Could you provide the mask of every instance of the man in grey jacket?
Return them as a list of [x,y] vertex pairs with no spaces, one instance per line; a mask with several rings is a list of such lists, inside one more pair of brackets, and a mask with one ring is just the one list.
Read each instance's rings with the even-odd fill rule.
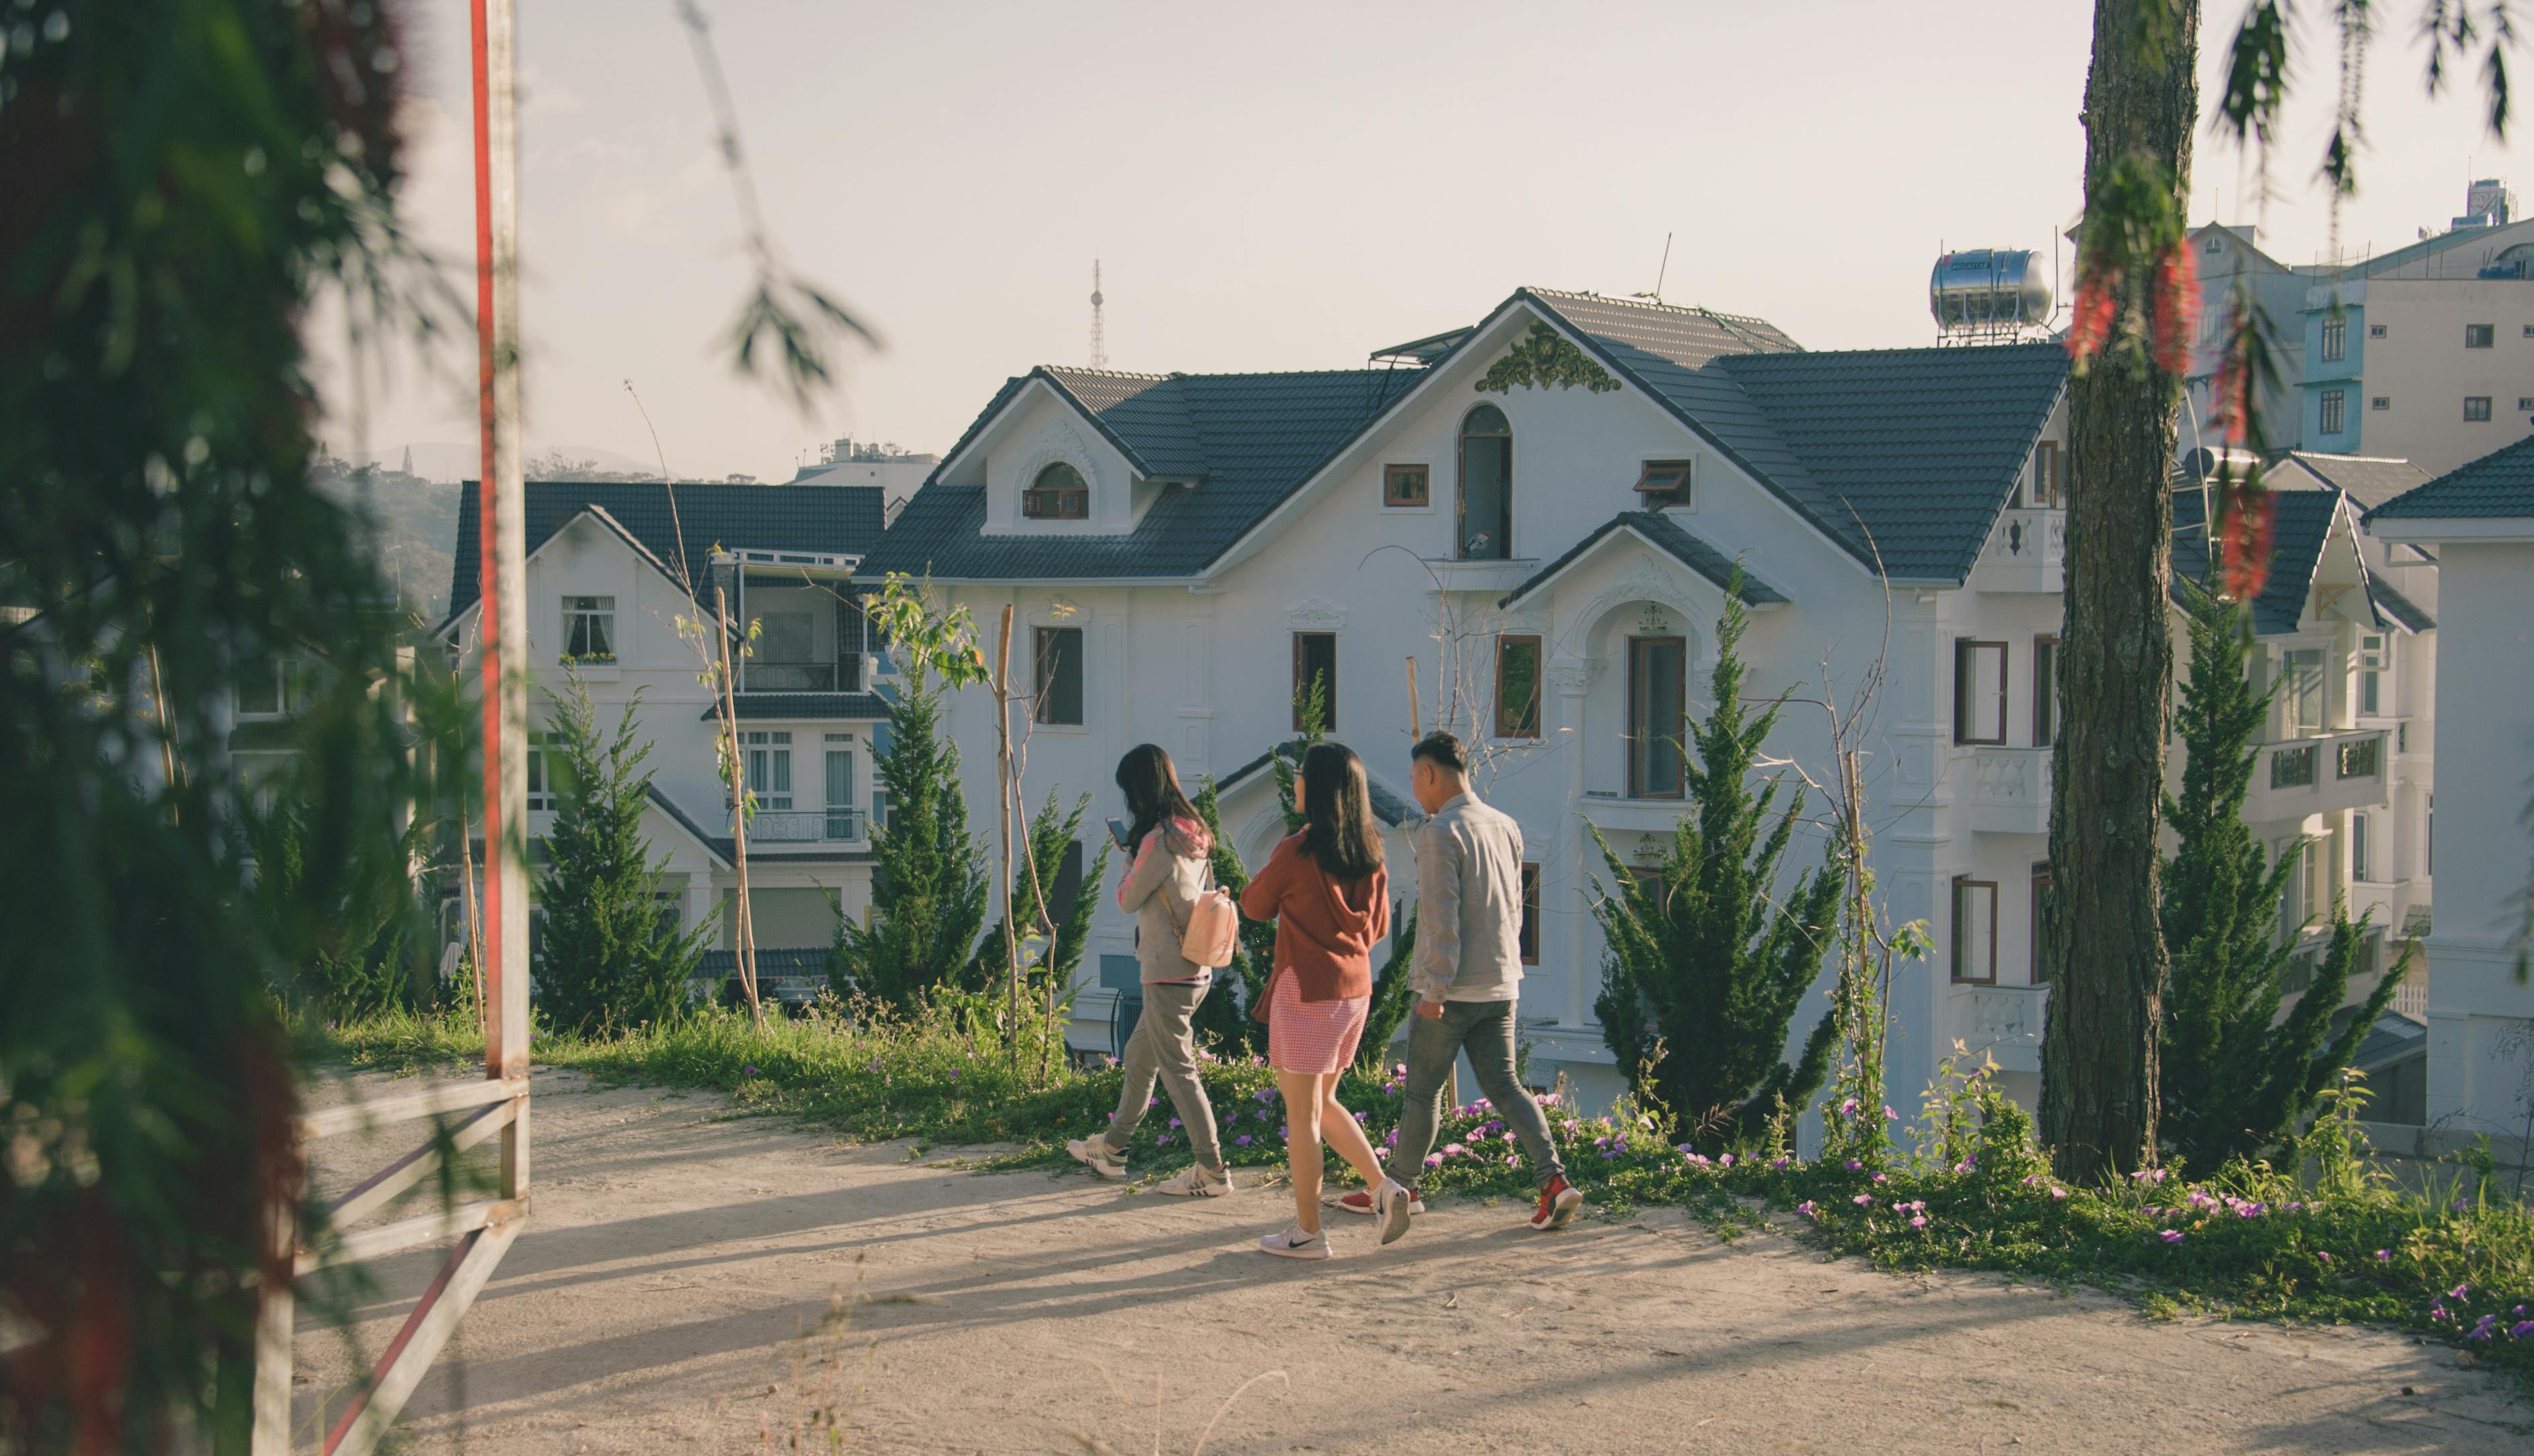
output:
[[1543,1114],[1516,1072],[1516,1012],[1522,973],[1523,843],[1516,821],[1480,801],[1470,786],[1465,749],[1455,735],[1439,732],[1423,738],[1412,750],[1412,789],[1428,818],[1417,837],[1418,910],[1415,954],[1410,974],[1417,1001],[1410,1031],[1405,1106],[1397,1145],[1389,1157],[1392,1178],[1413,1187],[1432,1147],[1440,1105],[1455,1060],[1466,1049],[1479,1087],[1503,1124],[1517,1136],[1541,1191],[1530,1227],[1542,1231],[1563,1228],[1581,1203],[1581,1192],[1568,1183]]

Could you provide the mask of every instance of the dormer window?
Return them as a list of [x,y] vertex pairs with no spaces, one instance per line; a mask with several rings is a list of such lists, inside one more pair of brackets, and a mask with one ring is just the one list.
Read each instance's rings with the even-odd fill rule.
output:
[[1646,510],[1689,506],[1692,468],[1688,460],[1656,460],[1645,462],[1641,475],[1634,488],[1640,494]]
[[1060,461],[1046,466],[1022,495],[1023,516],[1033,519],[1079,520],[1089,518],[1090,490],[1081,473],[1071,464]]

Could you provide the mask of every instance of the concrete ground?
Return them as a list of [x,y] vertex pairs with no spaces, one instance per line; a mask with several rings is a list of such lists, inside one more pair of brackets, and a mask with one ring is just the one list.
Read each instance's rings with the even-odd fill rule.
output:
[[[1440,1201],[1399,1245],[1378,1249],[1368,1221],[1329,1212],[1342,1256],[1322,1265],[1264,1258],[1253,1242],[1291,1214],[1281,1185],[1195,1205],[1102,1183],[1081,1171],[976,1174],[895,1144],[847,1146],[770,1119],[735,1117],[717,1096],[593,1086],[573,1073],[536,1074],[533,1220],[405,1412],[398,1448],[471,1453],[708,1451],[1063,1452],[2488,1452],[2534,1447],[2534,1411],[2449,1351],[2383,1331],[2150,1320],[2119,1302],[1968,1275],[1887,1276],[1769,1234],[1726,1245],[1668,1211],[1534,1236],[1512,1206]],[[299,1335],[300,1439],[312,1446],[355,1367],[344,1332],[309,1316]],[[372,1265],[376,1288],[352,1306],[348,1344],[377,1351],[439,1262],[421,1251]],[[344,1183],[401,1147],[349,1135],[321,1145],[321,1183]]]

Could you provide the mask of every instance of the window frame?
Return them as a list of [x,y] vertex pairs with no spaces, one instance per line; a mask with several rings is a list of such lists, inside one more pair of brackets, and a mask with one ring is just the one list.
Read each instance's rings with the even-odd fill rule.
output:
[[2343,362],[2346,356],[2346,319],[2327,317],[2322,321],[2319,348],[2321,362]]
[[2035,443],[2032,464],[2032,489],[2027,504],[2030,509],[2065,509],[2064,486],[2061,471],[2061,454],[2059,442],[2051,439]]
[[[2011,686],[2011,647],[2007,641],[1958,637],[1955,642],[1954,742],[1960,746],[2005,746],[2007,742]],[[1985,649],[1995,649],[1998,660],[1998,683],[1995,706],[1995,737],[1972,736],[1971,702],[1972,675],[1965,670],[1971,653]]]
[[2318,431],[2324,435],[2336,435],[2346,432],[2346,390],[2336,388],[2318,391]]
[[[1631,489],[1639,494],[1643,510],[1689,509],[1695,503],[1695,462],[1693,458],[1642,459],[1640,476]],[[1658,485],[1653,483],[1659,476],[1673,476],[1669,484]]]
[[[1951,955],[1950,984],[1997,985],[1998,881],[1977,880],[1968,874],[1953,876],[1950,905]],[[1987,924],[1985,929],[1988,974],[1983,977],[1964,976],[1963,897],[1966,890],[1987,890]]]
[[2464,327],[2465,336],[2464,347],[2469,350],[2475,350],[2495,348],[2495,325],[2467,323]]
[[[1687,681],[1689,673],[1688,641],[1684,634],[1652,635],[1632,635],[1627,637],[1627,708],[1626,731],[1628,773],[1628,797],[1632,800],[1679,801],[1687,797]],[[1666,644],[1675,646],[1679,652],[1677,716],[1681,726],[1671,750],[1680,758],[1680,787],[1672,792],[1655,793],[1647,791],[1648,756],[1655,742],[1639,731],[1646,723],[1643,675],[1640,668],[1642,650]]]
[[2377,412],[2389,411],[2390,405],[2390,396],[2383,395],[2370,396],[2370,409]]
[[[741,750],[745,755],[747,791],[759,813],[788,813],[794,810],[795,792],[793,782],[793,734],[787,729],[745,730],[740,734]],[[776,762],[781,764],[782,789],[778,797],[770,780],[776,776],[772,770]]]
[[[1085,727],[1087,712],[1086,634],[1079,625],[1033,625],[1032,667],[1033,694],[1029,703],[1032,722],[1041,726]],[[1054,675],[1069,664],[1072,678],[1072,713],[1068,718],[1051,710],[1059,700],[1060,680]],[[1072,637],[1069,654],[1064,650],[1064,637]]]
[[2352,884],[2378,883],[2369,874],[2370,842],[2369,816],[2363,809],[2350,814],[2349,854],[2349,875]]
[[2390,635],[2386,633],[2361,633],[2359,639],[2359,647],[2354,656],[2358,681],[2356,686],[2357,717],[2383,717],[2383,705],[2384,679],[2391,667]]
[[[1041,467],[1022,492],[1021,513],[1024,519],[1061,521],[1088,520],[1091,515],[1089,478],[1068,460],[1054,460]],[[1051,486],[1046,483],[1049,476],[1059,469],[1070,473],[1074,483]],[[1052,512],[1036,509],[1044,501],[1053,501],[1057,509]],[[1068,504],[1078,505],[1079,511],[1068,512],[1062,508]]]
[[[1481,401],[1465,412],[1455,429],[1456,478],[1454,560],[1512,560],[1515,478],[1510,418],[1499,405]],[[1468,445],[1473,439],[1503,440],[1503,502],[1499,523],[1501,539],[1494,543],[1496,549],[1489,555],[1474,556],[1467,549],[1473,535],[1468,518]],[[1469,422],[1481,410],[1491,411],[1505,424],[1502,432],[1473,433]]]
[[[560,659],[567,663],[613,664],[618,661],[615,597],[613,593],[565,593],[560,597],[563,645]],[[603,644],[596,650],[587,649],[592,627]],[[575,650],[575,641],[582,645]]]
[[[1535,742],[1543,738],[1542,687],[1544,644],[1540,634],[1498,634],[1497,638],[1494,708],[1494,737]],[[1527,647],[1532,655],[1532,687],[1527,711],[1517,715],[1509,713],[1508,659],[1512,652]]]
[[[1384,510],[1430,511],[1432,507],[1431,498],[1430,464],[1421,462],[1386,462],[1382,468],[1382,506]],[[1397,493],[1395,486],[1413,475],[1417,486],[1414,499],[1402,499]]]
[[2463,422],[2470,423],[2491,422],[2494,417],[2494,396],[2476,396],[2466,395],[2463,401]]
[[560,786],[552,765],[554,734],[545,730],[530,730],[527,737],[526,761],[524,776],[524,808],[528,813],[552,812],[559,808]]
[[[857,756],[859,745],[851,734],[828,733],[823,735],[823,757],[822,761],[826,838],[830,840],[850,840],[864,837],[857,819],[856,791],[859,781]],[[840,795],[838,767],[842,763],[842,789]]]
[[1518,932],[1518,947],[1521,963],[1529,968],[1540,964],[1541,899],[1541,866],[1536,862],[1525,862],[1520,866],[1519,880],[1522,918]]
[[2055,747],[2056,709],[2056,653],[2062,639],[2056,634],[2040,634],[2032,638],[2032,669],[2033,685],[2031,730],[2032,748],[2049,749]]
[[1305,674],[1309,644],[1313,639],[1325,639],[1328,645],[1321,733],[1334,733],[1337,728],[1338,706],[1338,634],[1334,631],[1296,631],[1291,634],[1293,658],[1290,700],[1293,732],[1301,733],[1306,731],[1302,715],[1302,706],[1308,684]]
[[2388,330],[2385,324],[2377,323],[2368,325],[2367,337],[2372,339],[2379,338],[2384,338],[2388,336]]

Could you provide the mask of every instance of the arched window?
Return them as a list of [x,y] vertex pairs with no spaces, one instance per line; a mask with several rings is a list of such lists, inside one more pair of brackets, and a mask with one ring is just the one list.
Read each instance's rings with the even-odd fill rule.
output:
[[1023,516],[1037,519],[1088,519],[1090,489],[1080,472],[1071,464],[1058,461],[1045,467],[1023,494]]
[[1457,556],[1462,559],[1496,560],[1510,559],[1513,513],[1512,446],[1509,422],[1500,409],[1491,404],[1481,404],[1465,415],[1460,440]]

